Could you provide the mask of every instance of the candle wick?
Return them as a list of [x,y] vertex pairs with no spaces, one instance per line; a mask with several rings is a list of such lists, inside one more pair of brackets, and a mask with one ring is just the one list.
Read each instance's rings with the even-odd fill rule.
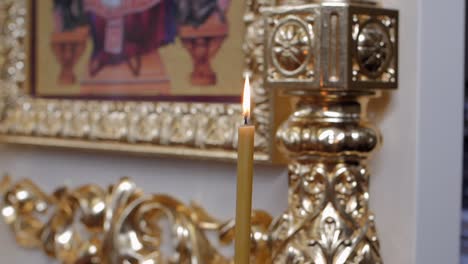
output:
[[248,125],[248,118],[246,114],[244,117],[244,125]]

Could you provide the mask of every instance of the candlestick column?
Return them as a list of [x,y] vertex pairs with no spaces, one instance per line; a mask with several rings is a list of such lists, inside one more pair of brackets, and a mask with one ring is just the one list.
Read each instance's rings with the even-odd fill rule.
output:
[[278,131],[277,135],[283,150],[291,159],[289,166],[289,208],[276,222],[271,235],[273,243],[273,258],[275,263],[349,263],[382,263],[373,215],[368,208],[369,196],[369,173],[365,160],[380,143],[380,135],[378,130],[368,123],[364,111],[366,102],[365,95],[342,96],[332,93],[327,95],[315,94],[307,94],[301,95],[295,112]]
[[273,263],[346,263],[375,264],[382,263],[374,216],[369,209],[369,171],[366,164],[371,154],[379,145],[381,137],[379,132],[366,118],[366,108],[368,100],[380,94],[381,89],[393,89],[397,87],[398,71],[397,57],[398,33],[398,11],[381,8],[378,4],[359,1],[331,1],[296,6],[287,4],[264,10],[265,24],[265,84],[297,98],[295,110],[277,131],[278,144],[289,159],[289,206],[285,213],[277,219],[271,228],[272,256]]

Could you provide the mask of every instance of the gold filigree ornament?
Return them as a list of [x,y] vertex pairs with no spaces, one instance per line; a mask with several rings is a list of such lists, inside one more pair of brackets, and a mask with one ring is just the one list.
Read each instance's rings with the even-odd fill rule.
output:
[[[14,233],[18,244],[30,248],[40,248],[49,256],[55,258],[63,263],[136,263],[140,264],[157,263],[201,263],[211,264],[233,263],[231,258],[222,255],[215,245],[231,245],[234,235],[234,221],[222,222],[211,217],[197,204],[185,205],[174,198],[166,195],[146,195],[127,178],[106,190],[96,185],[87,185],[72,190],[60,188],[50,195],[44,193],[29,180],[23,180],[13,184],[9,177],[5,177],[0,184],[3,197],[2,216]],[[252,263],[267,263],[269,257],[267,229],[271,222],[271,217],[266,212],[256,211],[253,214],[253,228]],[[216,243],[211,241],[209,233],[217,235]]]

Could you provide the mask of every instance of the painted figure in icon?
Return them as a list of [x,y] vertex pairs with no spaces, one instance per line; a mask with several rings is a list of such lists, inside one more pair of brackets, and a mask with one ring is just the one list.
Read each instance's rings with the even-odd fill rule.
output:
[[[216,83],[216,74],[209,64],[228,34],[228,28],[226,13],[231,0],[54,0],[54,33],[52,37],[51,45],[62,67],[63,76],[58,78],[60,83],[69,84],[75,83],[76,79],[73,72],[74,65],[82,55],[89,40],[92,45],[91,54],[88,61],[87,74],[87,81],[91,84],[93,79],[99,80],[100,85],[105,85],[107,79],[111,82],[107,67],[112,66],[121,73],[114,78],[128,78],[138,84],[138,78],[145,78],[144,68],[155,68],[151,76],[165,75],[163,62],[158,53],[158,49],[166,45],[172,45],[178,36],[193,59],[193,71],[190,77],[192,84],[205,85],[212,85]],[[129,72],[128,77],[124,71]]]

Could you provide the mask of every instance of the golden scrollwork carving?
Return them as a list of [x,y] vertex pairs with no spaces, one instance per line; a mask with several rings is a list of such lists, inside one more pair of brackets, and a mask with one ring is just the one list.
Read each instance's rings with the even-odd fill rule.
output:
[[275,5],[275,0],[246,0],[246,12],[244,16],[244,21],[246,25],[246,36],[244,42],[243,48],[245,56],[246,73],[251,75],[251,85],[253,93],[253,116],[256,127],[256,132],[255,143],[268,148],[271,143],[271,133],[272,126],[271,122],[272,110],[271,94],[264,86],[263,74],[264,68],[264,34],[265,32],[264,21],[261,14],[261,9]]
[[[166,195],[145,195],[130,179],[124,179],[106,190],[96,185],[86,185],[75,189],[59,188],[50,195],[43,192],[28,179],[12,183],[9,177],[5,177],[0,184],[3,200],[1,212],[4,219],[14,232],[18,244],[25,247],[42,249],[47,255],[65,263],[189,263],[224,264],[233,263],[230,257],[225,257],[215,245],[231,245],[234,235],[234,224],[233,220],[222,222],[208,215],[200,206],[195,204],[185,205],[174,198]],[[271,222],[271,217],[265,212],[255,211],[252,218],[253,224],[252,263],[267,263],[269,256],[267,230]],[[218,239],[216,244],[209,238],[208,233],[213,233]]]
[[[236,125],[241,122],[240,104],[165,102],[107,101],[34,98],[28,95],[24,85],[27,79],[27,53],[28,29],[27,22],[29,9],[27,7],[29,0],[5,0],[0,3],[0,97],[0,108],[2,116],[0,127],[3,142],[45,145],[57,145],[75,147],[81,143],[82,148],[94,148],[114,150],[126,149],[138,152],[168,154],[167,147],[173,147],[172,154],[230,159],[235,156],[237,134]],[[243,47],[246,57],[246,72],[252,75],[252,82],[255,104],[252,120],[257,125],[256,156],[257,160],[267,161],[271,159],[270,154],[271,117],[270,94],[264,87],[261,72],[263,68],[263,39],[259,38],[263,30],[259,8],[272,5],[274,1],[249,0],[246,4],[244,20],[246,25],[246,35]],[[210,150],[218,150],[217,155],[210,155]]]

